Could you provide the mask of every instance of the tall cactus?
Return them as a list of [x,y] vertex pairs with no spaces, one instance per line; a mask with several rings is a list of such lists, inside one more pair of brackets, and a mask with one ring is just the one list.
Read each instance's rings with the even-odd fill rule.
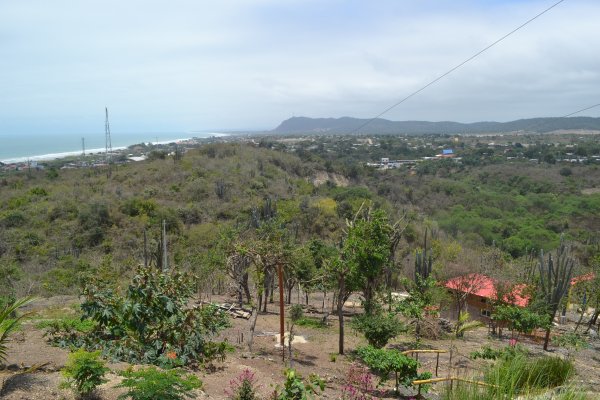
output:
[[[540,251],[538,267],[540,275],[540,291],[547,307],[552,322],[559,308],[562,299],[568,292],[570,287],[575,261],[570,255],[570,249],[564,242],[564,237],[561,236],[560,244],[556,252],[556,258],[554,259],[551,254],[548,254],[547,261],[544,260],[544,252]],[[548,350],[550,334],[550,325],[547,329],[544,345],[544,350]]]
[[428,254],[427,243],[427,228],[425,232],[424,246],[422,251],[417,251],[415,259],[415,282],[419,288],[422,281],[428,279],[432,271],[432,258],[431,254]]

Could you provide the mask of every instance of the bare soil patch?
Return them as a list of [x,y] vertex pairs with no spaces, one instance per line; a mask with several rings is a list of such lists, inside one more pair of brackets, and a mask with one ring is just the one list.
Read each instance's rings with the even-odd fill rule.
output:
[[[269,306],[268,313],[259,315],[253,351],[249,353],[245,344],[238,342],[242,333],[246,335],[248,331],[248,321],[243,319],[232,319],[232,327],[222,333],[222,339],[227,339],[236,349],[223,363],[217,362],[210,368],[193,372],[204,382],[203,390],[197,392],[197,399],[225,399],[229,383],[245,369],[249,369],[255,373],[260,383],[260,392],[265,396],[271,393],[277,384],[283,383],[282,349],[276,347],[276,338],[273,334],[279,330],[279,318],[276,303]],[[50,346],[34,323],[27,323],[10,344],[7,364],[16,364],[19,368],[45,364],[42,369],[32,373],[3,370],[0,374],[1,389],[0,398],[9,400],[34,399],[74,399],[72,392],[59,388],[61,377],[58,371],[66,362],[68,350]],[[293,366],[303,377],[315,372],[326,381],[327,387],[321,398],[339,399],[347,372],[352,362],[351,351],[358,346],[366,343],[362,336],[349,329],[350,315],[361,310],[349,308],[347,317],[346,356],[337,356],[338,340],[337,316],[331,314],[327,319],[329,326],[325,328],[296,327],[295,332],[306,339],[306,343],[296,343],[293,347],[294,358]],[[467,333],[465,339],[422,340],[422,348],[452,350],[439,356],[438,375],[442,377],[450,375],[479,376],[487,361],[469,359],[469,354],[487,344],[496,348],[507,346],[508,338],[501,340],[489,337],[487,327]],[[600,396],[597,388],[600,383],[600,341],[594,347],[577,352],[574,359],[577,370],[575,381],[580,387],[596,392],[593,396]],[[98,399],[115,400],[122,390],[113,388],[121,379],[115,374],[109,374],[110,381],[99,388]],[[389,346],[403,351],[414,347],[413,337],[409,335],[400,335]],[[422,371],[435,372],[436,357],[433,353],[419,356]],[[544,354],[540,344],[524,341],[523,345],[527,347],[534,356]],[[443,384],[436,384],[426,397],[434,400],[443,389]],[[110,363],[110,368],[117,371],[126,367],[124,363]],[[393,392],[388,390],[380,398],[396,398]],[[566,356],[565,349],[554,349],[552,354]],[[216,300],[230,300],[225,298],[212,298]],[[321,316],[321,314],[308,314],[307,316]],[[321,305],[315,300],[314,307]]]

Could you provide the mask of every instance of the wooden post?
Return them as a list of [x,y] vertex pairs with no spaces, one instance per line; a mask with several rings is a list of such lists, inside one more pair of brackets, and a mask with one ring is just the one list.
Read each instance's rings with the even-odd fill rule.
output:
[[284,336],[285,331],[284,326],[284,296],[283,279],[283,275],[282,266],[279,262],[277,266],[278,270],[279,291],[280,319],[280,343],[282,347],[282,359],[285,360]]
[[438,371],[439,361],[439,357],[440,353],[438,351],[436,359],[436,369],[435,374],[437,378],[438,375]]

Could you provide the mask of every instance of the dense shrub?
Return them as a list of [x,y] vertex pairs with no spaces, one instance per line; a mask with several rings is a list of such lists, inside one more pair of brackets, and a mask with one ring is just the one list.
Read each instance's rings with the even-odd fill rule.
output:
[[402,323],[392,314],[383,312],[380,311],[374,314],[364,314],[357,316],[352,319],[352,327],[365,335],[365,337],[370,345],[376,348],[380,348],[385,347],[390,340],[406,330]]
[[[86,334],[65,330],[56,332],[50,340],[60,345],[69,345],[84,346],[90,349],[102,349],[106,355],[124,361],[164,365],[166,355],[175,358],[184,365],[208,362],[216,358],[224,358],[227,347],[224,343],[211,343],[209,339],[228,326],[227,316],[214,306],[188,307],[191,296],[196,292],[191,276],[177,272],[164,273],[148,267],[139,267],[132,281],[124,295],[119,294],[100,279],[92,279],[83,291],[84,299],[82,305],[83,319],[93,321],[93,328]],[[65,337],[64,332],[70,333]]]
[[494,308],[492,319],[499,322],[507,323],[510,331],[514,334],[516,332],[523,334],[530,334],[534,329],[541,328],[546,328],[550,322],[549,316],[545,315],[541,315],[526,308],[509,305],[500,305]]
[[[389,380],[389,375],[393,373],[395,380],[395,387],[397,391],[400,385],[407,387],[411,387],[414,380],[419,379],[426,379],[432,376],[428,373],[418,374],[417,369],[419,364],[416,360],[405,355],[396,350],[378,349],[372,346],[365,346],[357,348],[356,352],[359,358],[373,371],[380,376],[382,382]],[[422,389],[426,389],[424,386]]]
[[18,211],[13,211],[5,214],[0,220],[0,224],[5,227],[8,228],[20,227],[24,225],[27,221],[27,220],[24,214]]
[[129,216],[137,216],[142,215],[153,216],[157,208],[155,201],[151,200],[147,200],[136,198],[131,199],[127,200],[122,204],[120,208],[123,213]]

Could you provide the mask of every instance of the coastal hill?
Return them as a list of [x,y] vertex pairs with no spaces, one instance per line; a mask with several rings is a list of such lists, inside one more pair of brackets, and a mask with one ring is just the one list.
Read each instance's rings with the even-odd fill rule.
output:
[[448,121],[431,122],[427,121],[392,121],[379,118],[372,121],[366,126],[360,127],[370,120],[347,117],[337,118],[324,118],[292,117],[282,122],[273,132],[278,134],[323,133],[348,134],[352,133],[363,134],[367,133],[386,134],[467,134],[513,132],[534,132],[543,133],[564,130],[577,130],[600,131],[600,118],[584,117],[558,118],[539,118],[523,119],[506,122],[485,122],[463,123]]

